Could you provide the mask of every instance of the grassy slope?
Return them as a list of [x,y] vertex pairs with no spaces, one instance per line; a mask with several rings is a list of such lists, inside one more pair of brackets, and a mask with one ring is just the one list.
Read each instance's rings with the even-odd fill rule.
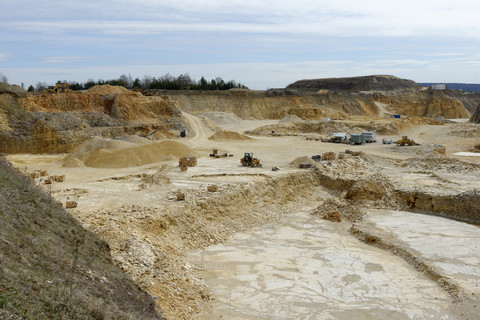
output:
[[34,186],[30,178],[22,175],[0,156],[0,318],[15,319],[164,319],[155,311],[153,299],[144,292],[118,268],[112,264],[107,244],[85,229],[38,187]]

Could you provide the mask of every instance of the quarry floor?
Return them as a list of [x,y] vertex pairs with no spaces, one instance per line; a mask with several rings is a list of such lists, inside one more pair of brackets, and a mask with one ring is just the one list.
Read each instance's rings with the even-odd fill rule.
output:
[[[446,126],[418,126],[401,133],[413,137],[421,146],[405,147],[381,144],[382,138],[397,140],[399,136],[379,136],[376,143],[354,146],[306,140],[304,136],[251,136],[252,140],[208,140],[214,132],[201,117],[184,113],[191,128],[188,137],[177,140],[199,153],[197,165],[181,173],[176,159],[137,167],[113,169],[84,167],[70,168],[62,167],[64,155],[9,155],[7,159],[22,171],[47,170],[50,175],[66,175],[65,182],[45,185],[40,177],[37,182],[58,201],[76,200],[79,207],[67,210],[85,226],[110,243],[113,260],[143,288],[157,298],[158,306],[172,319],[477,319],[480,306],[480,228],[476,225],[435,216],[378,207],[376,203],[362,202],[363,217],[354,221],[331,222],[311,213],[326,199],[345,197],[342,192],[333,193],[320,186],[300,187],[295,177],[287,184],[295,193],[282,186],[275,190],[276,179],[304,174],[308,171],[289,166],[295,158],[327,152],[361,151],[371,157],[368,164],[346,153],[346,162],[325,162],[318,168],[339,176],[380,174],[399,186],[427,190],[444,195],[480,189],[479,173],[465,170],[465,164],[453,165],[444,170],[434,171],[423,157],[431,151],[430,145],[441,144],[446,147],[446,158],[462,160],[475,166],[480,164],[480,157],[455,156],[451,153],[470,151],[477,140],[449,136]],[[229,125],[219,124],[224,130],[240,132],[279,121],[273,120],[261,121],[251,120]],[[239,161],[244,152],[253,152],[264,165],[260,168],[242,167]],[[353,230],[382,240],[375,243],[360,240]],[[209,156],[214,148],[234,156],[215,159]],[[176,201],[177,190],[185,193],[185,201]],[[208,185],[217,185],[218,192],[207,192]],[[410,166],[414,159],[421,159],[415,167]],[[281,170],[271,171],[274,166]]]

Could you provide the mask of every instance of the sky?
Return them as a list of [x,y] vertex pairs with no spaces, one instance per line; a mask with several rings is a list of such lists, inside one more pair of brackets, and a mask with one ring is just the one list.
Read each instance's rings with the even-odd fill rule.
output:
[[159,77],[168,73],[174,76],[188,73],[191,78],[198,80],[203,76],[208,80],[220,77],[226,81],[234,80],[254,89],[282,88],[300,79],[308,79],[386,74],[421,82],[449,82],[480,83],[480,0],[404,0],[398,1],[356,0],[274,0],[178,0],[174,1],[152,0],[90,0],[74,1],[0,0],[0,73],[6,76],[10,83],[23,84],[27,87],[42,82],[52,84],[60,80],[85,82],[89,79],[117,79],[123,74],[142,79],[145,75]]

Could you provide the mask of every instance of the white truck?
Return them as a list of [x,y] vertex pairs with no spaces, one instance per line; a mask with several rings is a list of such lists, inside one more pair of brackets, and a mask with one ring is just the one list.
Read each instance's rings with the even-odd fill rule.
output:
[[365,143],[372,143],[376,142],[376,133],[374,132],[363,132],[362,135],[363,133]]

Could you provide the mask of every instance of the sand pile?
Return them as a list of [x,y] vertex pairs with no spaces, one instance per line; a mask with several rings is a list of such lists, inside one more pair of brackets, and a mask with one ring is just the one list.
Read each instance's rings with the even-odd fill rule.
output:
[[292,122],[292,123],[299,122],[303,122],[303,120],[297,116],[295,115],[286,115],[286,116],[282,118],[279,122],[279,123],[283,123]]
[[108,85],[103,85],[95,86],[89,89],[87,92],[90,93],[106,95],[107,94],[112,95],[126,93],[130,93],[137,94],[121,86],[113,86],[106,84]]
[[247,136],[236,132],[228,131],[218,131],[210,137],[209,136],[209,140],[251,140],[253,139]]
[[121,168],[144,165],[161,161],[193,155],[197,155],[192,149],[181,143],[174,141],[164,141],[157,143],[146,143],[145,139],[132,137],[127,139],[139,142],[137,143],[119,140],[109,139],[98,137],[94,137],[85,142],[64,158],[63,167],[81,167],[85,166],[101,168]]
[[134,143],[138,145],[151,144],[153,141],[143,137],[141,137],[137,135],[126,135],[128,136],[124,136],[116,137],[115,140],[117,140],[124,141]]
[[303,157],[299,157],[292,161],[290,164],[291,165],[298,168],[301,165],[306,165],[310,164],[313,167],[317,165],[318,163],[307,156],[301,156]]
[[236,124],[240,123],[242,119],[240,118],[236,115],[232,113],[222,112],[207,112],[203,113],[203,115],[208,118],[214,121],[217,125],[228,124]]
[[64,162],[63,166],[70,167],[75,167],[79,166],[80,162],[84,162],[96,152],[100,149],[104,149],[108,150],[115,149],[121,149],[138,146],[137,144],[131,142],[111,139],[99,137],[93,137],[83,143],[77,147],[69,154],[64,158]]
[[136,146],[118,150],[111,150],[99,149],[86,160],[84,161],[87,166],[99,168],[123,168],[127,167],[140,166],[161,161],[171,160],[174,157],[179,158],[189,156],[198,156],[194,150],[183,144],[175,141],[162,141],[162,142]]

